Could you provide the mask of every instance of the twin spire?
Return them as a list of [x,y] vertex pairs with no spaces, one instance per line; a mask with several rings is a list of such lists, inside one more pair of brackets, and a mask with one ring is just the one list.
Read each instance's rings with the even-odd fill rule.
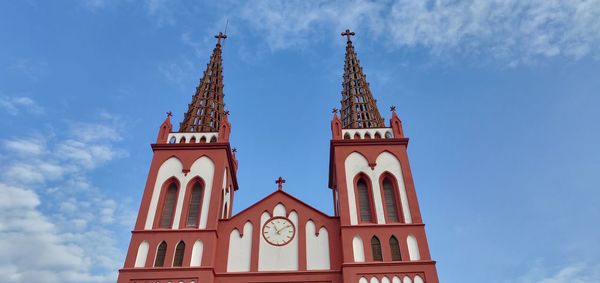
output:
[[[221,32],[214,37],[218,39],[206,69],[186,112],[180,125],[179,132],[218,132],[221,121],[228,113],[225,109],[223,86],[221,41],[228,37]],[[341,116],[342,128],[376,128],[385,127],[384,121],[380,114],[370,90],[369,86],[352,44],[351,38],[355,33],[347,30],[340,35],[347,37],[343,81],[342,85]]]
[[207,67],[192,99],[192,101],[188,106],[188,110],[184,115],[183,121],[180,124],[179,132],[217,132],[219,129],[219,125],[224,116],[228,114],[225,110],[223,87],[222,62],[222,56],[221,39],[225,39],[228,37],[220,32],[215,36],[217,43],[214,49]]

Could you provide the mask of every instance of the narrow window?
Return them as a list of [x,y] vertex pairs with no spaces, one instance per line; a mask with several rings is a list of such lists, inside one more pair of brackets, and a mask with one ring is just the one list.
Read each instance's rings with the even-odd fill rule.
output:
[[399,222],[398,211],[398,207],[397,205],[395,189],[390,178],[386,176],[383,182],[383,186],[384,198],[387,215],[387,222]]
[[371,240],[371,244],[373,261],[383,261],[382,255],[381,244],[379,239],[375,236],[373,236]]
[[157,249],[156,258],[155,257],[154,267],[163,267],[167,248],[167,245],[164,241],[160,243]]
[[371,206],[367,184],[363,178],[360,178],[357,183],[357,190],[359,203],[360,219],[363,222],[371,222],[372,220],[371,210]]
[[173,181],[169,186],[166,193],[159,225],[160,228],[171,228],[172,226],[173,217],[177,195],[177,184]]
[[198,227],[199,218],[202,199],[202,185],[198,180],[194,185],[191,192],[190,200],[188,208],[188,212],[186,224],[186,227]]
[[392,260],[395,261],[400,261],[402,260],[401,255],[399,244],[399,243],[396,237],[395,236],[391,236],[389,241],[391,252]]
[[185,247],[185,245],[183,241],[182,241],[177,244],[176,249],[173,261],[173,266],[176,267],[181,267],[183,262],[184,253]]

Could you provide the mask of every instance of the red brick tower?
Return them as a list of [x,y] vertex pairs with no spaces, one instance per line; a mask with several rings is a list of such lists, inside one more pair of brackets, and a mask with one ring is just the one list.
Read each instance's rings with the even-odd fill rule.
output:
[[154,153],[138,216],[123,269],[119,273],[118,282],[199,282],[197,278],[202,278],[204,282],[213,282],[215,276],[211,267],[217,254],[217,228],[219,220],[229,218],[233,201],[234,192],[237,188],[236,174],[237,162],[229,142],[230,127],[223,101],[222,50],[220,42],[227,37],[220,33],[216,37],[218,41],[188,110],[180,126],[179,132],[173,132],[169,113],[160,128],[157,141],[152,147]]
[[347,30],[342,35],[347,36],[346,57],[343,80],[341,117],[338,118],[336,109],[331,125],[333,137],[331,141],[329,187],[333,190],[335,212],[340,218],[343,261],[342,265],[344,282],[378,282],[387,283],[392,282],[437,283],[438,279],[435,264],[430,255],[407,155],[408,138],[404,136],[401,122],[392,106],[392,116],[389,127],[385,126],[360,65],[350,38],[354,33]]

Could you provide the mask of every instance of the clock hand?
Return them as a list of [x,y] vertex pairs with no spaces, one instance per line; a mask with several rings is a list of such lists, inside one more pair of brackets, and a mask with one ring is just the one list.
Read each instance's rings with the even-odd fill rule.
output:
[[291,225],[286,225],[288,226],[282,227],[282,228],[277,230],[276,232],[279,234],[280,231],[286,228],[291,227]]

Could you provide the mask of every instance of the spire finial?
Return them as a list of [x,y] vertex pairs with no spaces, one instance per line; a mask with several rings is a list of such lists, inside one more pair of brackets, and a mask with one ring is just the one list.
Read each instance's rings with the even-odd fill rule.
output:
[[169,112],[166,112],[167,117],[169,118],[173,116],[171,111],[167,111]]
[[397,106],[393,105],[390,107],[390,111],[392,112],[396,112],[396,107]]
[[226,35],[221,32],[220,31],[218,35],[215,35],[215,39],[216,37],[218,41],[217,42],[217,46],[220,46],[221,39],[226,39],[227,37],[227,35]]
[[275,179],[275,183],[279,184],[278,185],[278,190],[282,190],[282,188],[283,184],[287,181],[280,176],[279,177],[276,181]]
[[339,110],[338,108],[334,107],[332,110],[333,115],[334,114],[337,114]]
[[350,29],[346,29],[344,33],[343,31],[341,34],[343,36],[347,36],[347,43],[351,43],[352,42],[350,37],[355,35],[355,32],[350,31]]

